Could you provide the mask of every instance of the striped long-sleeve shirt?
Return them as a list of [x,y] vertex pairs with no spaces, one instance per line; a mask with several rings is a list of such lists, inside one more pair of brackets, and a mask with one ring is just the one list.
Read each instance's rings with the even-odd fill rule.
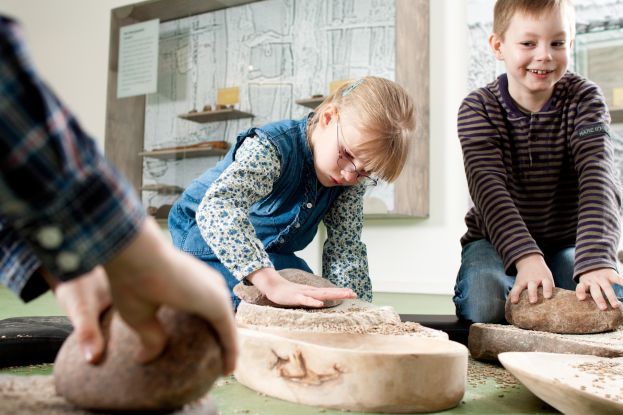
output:
[[507,270],[522,256],[552,248],[576,246],[574,280],[587,271],[602,268],[616,268],[616,250],[620,233],[619,214],[621,191],[613,160],[613,144],[609,131],[610,117],[602,94],[595,84],[573,73],[566,73],[556,85],[551,98],[538,113],[523,113],[509,96],[507,76],[503,74],[494,82],[469,94],[464,100],[458,113],[458,130],[470,193],[475,206],[469,210],[465,219],[468,230],[461,240],[462,245],[481,239],[488,239],[498,251]]
[[144,209],[128,183],[98,151],[93,140],[84,132],[75,119],[37,75],[27,54],[19,27],[13,20],[0,16],[0,282],[28,301],[48,288],[37,271],[42,267],[61,280],[68,280],[91,270],[95,265],[106,262],[136,235],[145,217]]

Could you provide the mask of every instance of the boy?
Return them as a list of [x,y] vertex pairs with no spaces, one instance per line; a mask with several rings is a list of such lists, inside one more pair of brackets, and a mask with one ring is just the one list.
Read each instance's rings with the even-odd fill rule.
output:
[[542,285],[544,298],[551,298],[553,286],[575,290],[578,300],[584,300],[590,294],[600,309],[620,306],[617,297],[623,297],[623,280],[617,271],[615,254],[620,230],[618,213],[622,198],[613,163],[613,147],[609,129],[610,117],[602,94],[595,84],[567,70],[574,34],[574,10],[570,0],[497,0],[494,11],[494,27],[489,42],[496,59],[504,61],[507,72],[487,86],[471,93],[462,103],[458,117],[458,128],[470,193],[475,205],[466,215],[467,232],[462,238],[462,263],[457,278],[454,300],[458,317],[475,322],[495,323],[504,321],[504,305],[507,294],[515,304],[525,288],[532,303],[537,302],[537,288]]

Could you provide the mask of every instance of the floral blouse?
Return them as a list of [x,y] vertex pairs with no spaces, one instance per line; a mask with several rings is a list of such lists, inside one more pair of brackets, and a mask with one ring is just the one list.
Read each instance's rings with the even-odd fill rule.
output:
[[[208,189],[196,213],[196,219],[202,236],[213,249],[222,264],[230,270],[235,277],[241,280],[256,270],[273,267],[261,241],[256,237],[254,229],[246,214],[252,205],[270,193],[280,174],[280,159],[276,148],[266,139],[251,137],[243,142],[236,154],[236,159]],[[323,276],[338,286],[351,288],[363,300],[372,301],[372,289],[368,271],[367,253],[365,244],[361,240],[363,221],[363,198],[365,187],[360,185],[350,187],[337,198],[323,219],[327,232],[327,239],[324,244],[323,253]]]

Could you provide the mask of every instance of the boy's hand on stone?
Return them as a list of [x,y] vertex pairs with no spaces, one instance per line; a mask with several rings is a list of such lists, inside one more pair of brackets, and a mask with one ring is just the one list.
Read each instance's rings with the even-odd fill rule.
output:
[[105,264],[105,268],[108,275],[113,304],[127,324],[134,330],[141,340],[143,348],[138,357],[138,361],[147,362],[153,360],[161,353],[166,344],[166,336],[155,314],[161,305],[167,305],[175,309],[198,315],[206,320],[214,329],[217,334],[222,350],[224,373],[228,374],[234,371],[238,346],[230,295],[223,278],[218,272],[191,256],[177,250],[165,240],[159,227],[152,219],[147,219],[135,239],[126,246],[120,253]]
[[529,302],[534,305],[538,300],[538,287],[543,286],[543,294],[546,299],[552,298],[554,283],[552,274],[545,262],[543,257],[539,254],[533,253],[524,256],[517,260],[515,264],[517,269],[517,274],[515,282],[510,292],[511,303],[516,304],[519,302],[519,297],[522,291],[528,289],[528,294]]
[[602,268],[587,272],[580,276],[578,285],[576,287],[576,296],[581,302],[587,298],[587,292],[590,292],[591,296],[600,310],[607,310],[606,298],[613,308],[620,307],[620,303],[611,284],[616,284],[623,285],[623,279],[613,268]]
[[43,274],[46,280],[53,290],[58,303],[67,315],[72,324],[85,359],[91,363],[97,363],[101,358],[105,349],[105,342],[100,328],[99,319],[102,312],[110,306],[112,302],[106,273],[101,266],[97,266],[91,271],[73,280],[62,282],[45,273]]
[[247,277],[260,291],[264,293],[269,300],[277,304],[288,306],[301,306],[317,308],[322,307],[325,300],[348,299],[357,298],[356,294],[349,288],[322,288],[299,284],[288,281],[272,268],[264,268],[254,272]]

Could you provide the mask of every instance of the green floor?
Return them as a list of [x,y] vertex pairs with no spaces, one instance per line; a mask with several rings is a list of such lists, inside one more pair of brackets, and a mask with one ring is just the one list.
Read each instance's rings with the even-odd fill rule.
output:
[[31,316],[41,316],[64,315],[64,312],[61,310],[52,294],[48,293],[28,303],[24,303],[10,291],[0,285],[0,319],[12,317]]
[[[449,295],[404,294],[391,293],[375,293],[374,299],[374,303],[380,305],[390,305],[394,307],[399,314],[454,314],[454,306]],[[0,319],[11,317],[24,316],[37,316],[60,315],[64,314],[57,304],[51,293],[44,295],[29,303],[25,304],[18,298],[5,288],[0,286]]]
[[[470,365],[466,393],[460,405],[454,409],[440,413],[465,414],[500,414],[504,413],[523,414],[539,414],[556,413],[556,411],[542,402],[520,384],[512,381],[507,372],[498,366],[471,361]],[[287,402],[261,395],[239,384],[232,377],[219,380],[211,392],[214,397],[221,414],[289,415],[294,414],[301,415],[314,414],[339,415],[345,412],[334,410],[326,410]],[[392,305],[400,314],[454,314],[454,309],[450,296],[434,295],[418,295],[377,293],[375,297],[375,303],[381,305]],[[63,315],[62,311],[57,305],[53,296],[48,294],[28,304],[24,304],[4,288],[0,288],[0,319],[18,316],[32,316]],[[41,365],[28,367],[0,369],[0,375],[29,375],[42,374],[47,375],[52,373],[52,365]]]

